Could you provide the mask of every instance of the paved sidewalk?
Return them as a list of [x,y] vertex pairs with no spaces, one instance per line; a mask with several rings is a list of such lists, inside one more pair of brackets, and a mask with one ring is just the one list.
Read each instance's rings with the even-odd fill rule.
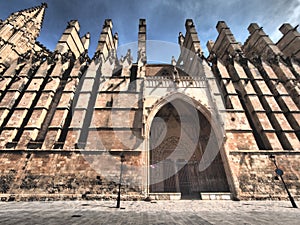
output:
[[[286,201],[202,201],[182,200],[178,201],[137,202],[121,202],[122,209],[115,209],[116,202],[106,201],[69,201],[47,202],[0,202],[0,225],[13,224],[56,224],[81,224],[155,224],[223,224],[221,225],[230,224],[269,224],[276,225],[274,224],[295,225],[300,224],[300,209],[291,208],[290,202]],[[296,203],[300,206],[300,202]]]

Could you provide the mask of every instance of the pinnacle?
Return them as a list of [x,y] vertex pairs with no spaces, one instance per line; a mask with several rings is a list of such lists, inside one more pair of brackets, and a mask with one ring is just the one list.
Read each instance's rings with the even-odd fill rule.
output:
[[47,2],[46,4],[45,2],[40,5],[43,7],[48,8]]

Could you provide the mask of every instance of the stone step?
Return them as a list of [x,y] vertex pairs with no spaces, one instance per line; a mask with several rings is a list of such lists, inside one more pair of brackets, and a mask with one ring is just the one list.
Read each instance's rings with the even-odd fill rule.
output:
[[201,200],[232,200],[232,194],[229,192],[200,192]]
[[149,196],[152,200],[180,200],[181,198],[181,193],[150,193]]

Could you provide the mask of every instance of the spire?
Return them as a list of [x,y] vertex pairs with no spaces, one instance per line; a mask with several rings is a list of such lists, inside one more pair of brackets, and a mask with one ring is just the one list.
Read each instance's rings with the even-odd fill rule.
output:
[[90,34],[88,33],[84,36],[81,39],[79,33],[80,29],[80,25],[78,21],[77,20],[73,20],[69,21],[67,26],[60,39],[56,47],[55,51],[56,51],[61,54],[66,53],[70,50],[74,55],[76,59],[83,53],[85,53],[87,49],[88,50],[90,38]]
[[5,20],[0,28],[0,36],[3,44],[5,45],[0,46],[0,56],[6,56],[0,59],[0,63],[4,63],[5,60],[8,64],[16,59],[22,54],[34,48],[36,40],[39,35],[42,25],[47,4],[45,3],[40,4],[42,5],[31,8],[19,11],[12,14]]
[[40,32],[43,23],[45,12],[46,7],[47,9],[47,5],[46,3],[42,3],[41,6],[38,7],[39,9],[37,13],[32,17],[32,21],[36,24],[35,25]]
[[89,32],[87,33],[82,37],[81,36],[81,41],[83,45],[85,50],[88,50],[90,42],[90,33]]
[[237,42],[231,30],[228,26],[225,21],[218,21],[216,28],[219,34],[216,41],[215,42],[211,41],[207,42],[207,46],[212,57],[216,57],[217,56],[223,63],[228,62],[228,57],[236,56],[238,53],[238,55],[243,52],[241,48],[241,43]]
[[47,4],[45,3],[43,3],[39,6],[38,6],[22,10],[14,13],[9,16],[4,22],[4,23],[8,23],[14,26],[15,27],[20,28],[24,26],[30,20],[36,23],[41,25],[43,21],[45,10],[47,8]]
[[4,21],[3,20],[3,25],[0,29],[0,34],[1,38],[5,41],[7,41],[16,33],[13,31],[21,30],[21,29],[26,32],[27,31],[31,34],[34,40],[39,36],[39,33],[41,29],[44,17],[45,11],[47,7],[47,3],[43,3],[39,6],[19,11],[12,14]]
[[142,64],[146,63],[146,30],[146,19],[140,19],[139,22],[138,43],[138,61],[144,62]]
[[31,40],[33,44],[35,43],[36,39],[39,35],[41,30],[44,18],[45,10],[47,8],[47,4],[46,3],[42,3],[40,6],[33,8],[32,12],[33,11],[34,12],[33,16],[29,17],[26,20],[23,26],[24,30],[32,35],[32,40]]
[[98,44],[95,55],[97,56],[101,54],[106,58],[109,56],[110,52],[117,49],[117,46],[115,46],[115,43],[117,43],[117,36],[114,37],[113,33],[112,32],[113,24],[111,19],[106,19],[103,26],[98,43]]
[[[186,19],[185,25],[186,29],[186,35],[185,33],[184,43],[181,43],[185,46],[184,47],[196,53],[198,52],[201,53],[202,51],[200,44],[200,39],[199,41],[198,35],[196,30],[195,25],[192,19]],[[191,42],[191,46],[190,44]]]

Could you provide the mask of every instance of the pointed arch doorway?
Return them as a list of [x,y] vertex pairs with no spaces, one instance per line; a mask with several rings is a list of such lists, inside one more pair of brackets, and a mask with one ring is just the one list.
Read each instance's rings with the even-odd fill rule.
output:
[[208,140],[212,138],[216,140],[214,132],[210,123],[204,115],[192,105],[180,99],[176,99],[162,106],[154,117],[151,126],[149,135],[150,159],[150,181],[150,193],[181,193],[181,199],[200,199],[200,192],[229,192],[229,187],[224,168],[223,162],[219,152],[207,169],[203,171],[199,171],[199,164],[205,151],[209,151],[213,148],[219,148],[217,143],[211,142],[208,147]]

